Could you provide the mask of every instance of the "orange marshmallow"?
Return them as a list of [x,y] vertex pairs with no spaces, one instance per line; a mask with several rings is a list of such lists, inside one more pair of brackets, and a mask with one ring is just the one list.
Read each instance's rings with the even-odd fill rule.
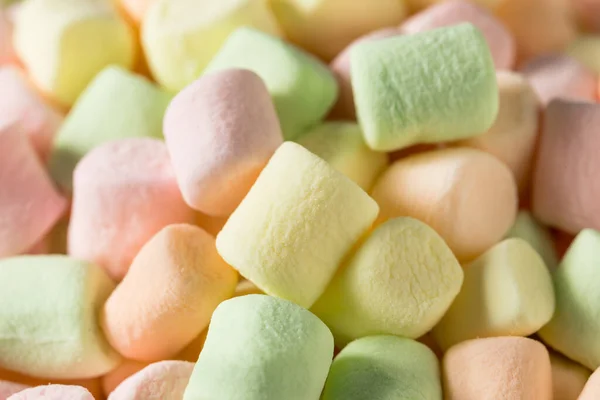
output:
[[103,329],[110,344],[125,357],[135,360],[153,362],[174,356],[193,340],[208,326],[212,313],[218,304],[232,296],[238,279],[237,273],[221,259],[216,250],[214,238],[200,228],[185,224],[167,226],[146,243],[135,258],[125,278],[106,301],[101,318]]
[[132,360],[124,360],[122,364],[112,371],[105,375],[101,378],[102,388],[104,395],[107,396],[114,391],[116,387],[120,385],[124,380],[146,367],[149,363],[140,362]]
[[197,361],[202,350],[207,337],[208,329],[206,329],[174,357],[174,359],[184,361],[195,362]]
[[445,354],[443,360],[443,375],[445,400],[552,400],[552,381],[550,361],[548,352],[542,344],[534,340],[521,337],[498,337],[494,338],[476,339],[463,342],[452,347]]
[[578,400],[598,400],[600,397],[600,368],[595,370],[595,371],[588,380]]
[[147,138],[132,138],[110,142],[96,148],[87,154],[79,163],[74,173],[74,186],[72,212],[68,235],[68,253],[72,256],[93,262],[105,268],[113,279],[120,280],[124,277],[135,255],[152,236],[168,224],[194,222],[195,214],[185,203],[178,187],[165,144],[159,140]]

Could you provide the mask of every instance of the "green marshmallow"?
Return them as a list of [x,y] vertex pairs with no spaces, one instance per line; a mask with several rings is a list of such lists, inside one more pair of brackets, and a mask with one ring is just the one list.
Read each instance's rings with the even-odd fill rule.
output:
[[369,191],[378,175],[383,171],[388,164],[388,156],[384,153],[373,151],[365,144],[360,126],[352,122],[327,122],[300,136],[296,142],[326,161],[334,168],[354,181],[365,191]]
[[326,65],[311,55],[279,38],[252,28],[242,27],[233,32],[206,69],[206,73],[232,68],[240,68],[252,70],[263,79],[272,97],[280,122],[285,140],[293,139],[322,120],[336,101],[338,94],[338,87],[336,79]]
[[220,304],[213,314],[204,346],[184,394],[184,400],[319,400],[333,356],[333,337],[327,326],[309,311],[289,301],[263,295],[248,295],[228,300]]
[[506,236],[508,238],[520,238],[527,242],[537,251],[544,261],[546,265],[551,271],[557,268],[559,261],[551,235],[548,229],[535,219],[531,213],[526,211],[521,211],[517,216],[514,224]]
[[62,255],[46,255],[42,256],[21,256],[0,260],[0,367],[30,375],[58,379],[71,379],[90,378],[103,375],[120,365],[121,359],[109,345],[103,335],[97,321],[99,310],[114,288],[114,284],[102,269],[94,265]]
[[165,111],[171,99],[171,95],[157,87],[145,78],[115,66],[111,66],[101,71],[81,95],[58,131],[50,161],[50,173],[63,189],[71,190],[72,186],[72,175],[76,164],[87,152],[100,145],[113,140],[135,137],[147,137],[162,138],[162,122]]
[[361,43],[351,51],[351,78],[358,120],[363,130],[367,144],[373,149],[383,151],[393,151],[416,144],[444,142],[467,138],[486,132],[495,121],[499,105],[498,90],[494,65],[490,51],[482,34],[472,24],[462,24],[412,35],[408,35]]
[[356,340],[344,348],[337,356],[332,364],[323,395],[322,400],[442,400],[442,387],[438,360],[434,353],[426,346],[413,340],[394,336],[372,336]]
[[559,266],[553,273],[553,279],[556,298],[556,308],[553,318],[538,333],[544,342],[569,358],[593,370],[600,367],[600,256],[600,232],[587,228],[579,233],[565,255]]

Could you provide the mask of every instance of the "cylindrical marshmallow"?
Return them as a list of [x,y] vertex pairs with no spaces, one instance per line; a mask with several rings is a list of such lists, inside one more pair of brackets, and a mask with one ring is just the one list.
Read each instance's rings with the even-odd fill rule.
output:
[[579,397],[582,392],[587,381],[591,374],[591,371],[577,363],[564,357],[559,354],[554,352],[550,352],[550,358],[552,374],[553,400],[583,400]]
[[346,254],[371,225],[377,216],[378,210],[377,204],[356,184],[300,145],[286,141],[275,153],[244,200],[231,216],[217,237],[217,248],[221,256],[232,266],[266,293],[293,301],[304,307],[310,307],[323,292]]
[[216,250],[214,237],[192,224],[168,225],[147,242],[137,255],[124,279],[110,296],[104,306],[101,318],[103,329],[111,345],[125,357],[141,361],[154,362],[174,356],[196,337],[207,327],[212,313],[219,303],[233,296],[238,278],[236,272],[221,259]]
[[229,216],[250,189],[260,172],[274,152],[282,143],[283,139],[276,112],[266,87],[260,77],[251,71],[239,69],[230,69],[205,75],[178,94],[171,103],[165,116],[164,129],[166,141],[183,197],[192,208],[211,215]]
[[123,278],[136,254],[149,239],[166,225],[177,223],[192,223],[195,217],[193,211],[184,202],[177,184],[165,144],[161,140],[136,138],[110,142],[97,148],[88,154],[78,165],[74,174],[74,186],[72,211],[69,233],[68,251],[70,255],[94,262],[105,268],[116,281]]
[[478,256],[503,237],[513,224],[517,209],[517,191],[515,182],[509,169],[496,158],[482,151],[468,148],[455,148],[413,155],[395,162],[378,180],[373,188],[372,195],[381,208],[380,221],[399,216],[408,216],[421,220],[436,230],[448,244],[459,260],[469,260]]
[[80,386],[58,385],[48,385],[44,386],[39,386],[27,389],[11,396],[6,400],[94,400],[94,396],[86,389]]
[[217,308],[212,318],[206,342],[184,395],[183,400],[212,399],[245,400],[319,400],[333,358],[333,338],[327,326],[309,311],[289,301],[262,295],[249,295],[225,301]]

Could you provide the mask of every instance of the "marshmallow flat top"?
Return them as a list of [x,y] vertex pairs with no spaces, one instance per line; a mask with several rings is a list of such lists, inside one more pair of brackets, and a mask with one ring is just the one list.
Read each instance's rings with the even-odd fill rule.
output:
[[238,279],[236,272],[222,260],[216,251],[214,238],[200,228],[185,224],[168,225],[148,241],[136,256],[124,279],[107,300],[101,318],[103,328],[110,343],[125,357],[142,361],[157,361],[174,356],[206,328],[212,313],[219,303],[232,296]]
[[183,399],[187,400],[208,399],[239,400],[319,400],[333,358],[333,338],[327,326],[307,310],[289,301],[262,295],[249,295],[230,299],[220,304],[213,315],[204,348],[196,365]]
[[0,260],[0,301],[3,305],[0,309],[0,366],[30,375],[51,378],[88,378],[103,375],[117,366],[121,359],[110,347],[103,336],[96,320],[100,307],[114,288],[114,284],[102,269],[94,265],[65,256],[56,255],[52,256],[21,256]]
[[30,387],[29,386],[21,384],[8,381],[0,380],[0,400],[7,400],[10,396],[14,394],[22,391]]
[[235,210],[217,237],[217,248],[220,255],[232,266],[266,293],[291,300],[305,307],[310,307],[323,292],[348,251],[373,222],[378,214],[377,204],[356,184],[300,145],[290,142],[284,142],[275,153],[240,206]]
[[266,1],[242,0],[155,0],[145,15],[142,25],[142,43],[153,75],[161,85],[175,92],[180,90],[197,79],[232,31],[241,26],[253,27],[275,35],[280,33],[277,23],[268,6]]
[[446,242],[460,261],[468,261],[478,256],[502,238],[513,224],[517,209],[517,188],[510,170],[501,162],[494,157],[482,151],[466,148],[452,148],[443,150],[427,152],[407,157],[397,161],[379,177],[372,191],[372,195],[381,208],[380,221],[400,216],[408,216],[421,220],[437,231]]
[[371,400],[412,400],[417,398],[427,400],[442,400],[442,390],[439,363],[434,353],[426,346],[413,340],[395,336],[371,336],[354,341],[344,348],[333,361],[323,394],[322,400],[361,400],[367,398]]
[[392,334],[416,339],[428,332],[442,317],[460,290],[463,280],[462,268],[442,238],[432,229],[420,221],[410,218],[395,218],[381,225],[357,248],[347,262],[335,276],[325,292],[311,310],[330,327],[336,340],[336,344],[340,347],[355,339],[376,334]]
[[111,394],[123,381],[149,365],[148,363],[125,359],[124,359],[122,363],[117,367],[103,376],[101,379],[102,390],[104,395],[107,396]]
[[570,98],[591,101],[596,101],[596,91],[598,80],[595,74],[577,60],[567,55],[545,55],[533,59],[520,68],[520,72],[525,76],[536,92],[544,105],[548,105],[550,101],[556,98]]
[[557,268],[559,261],[557,252],[550,231],[543,225],[528,211],[520,211],[517,215],[515,222],[506,237],[510,237],[519,238],[524,240],[531,245],[534,250],[541,256],[549,270],[552,271]]
[[555,308],[554,293],[550,274],[542,259],[528,243],[520,239],[507,239],[497,244],[477,259],[465,266],[464,283],[459,294],[439,323],[433,330],[435,340],[442,348],[446,349],[455,344],[469,339],[504,336],[527,336],[536,332],[551,319]]
[[113,140],[135,137],[146,137],[161,138],[163,116],[171,98],[169,94],[161,90],[144,78],[133,74],[119,67],[108,67],[98,74],[82,94],[65,120],[56,137],[50,164],[50,170],[53,177],[64,189],[72,189],[72,174],[75,166],[83,156],[96,147]]
[[586,400],[579,397],[591,374],[591,371],[577,363],[564,357],[559,354],[554,352],[550,352],[550,358],[552,374],[553,400]]
[[7,400],[94,400],[94,396],[86,389],[80,386],[58,385],[48,385],[44,386],[39,386],[27,389],[11,396]]
[[194,368],[194,364],[190,362],[169,360],[155,363],[148,366],[126,379],[109,395],[108,400],[181,400],[190,377]]
[[592,370],[600,367],[600,347],[597,338],[600,333],[600,322],[597,317],[597,312],[600,302],[600,292],[595,289],[600,281],[600,275],[597,267],[600,260],[600,232],[589,229],[585,229],[579,233],[562,260],[559,266],[553,274],[554,287],[556,296],[556,310],[551,321],[538,332],[543,341],[557,351]]
[[355,182],[365,191],[369,191],[377,177],[388,166],[388,158],[386,154],[373,151],[365,144],[360,126],[356,123],[344,122],[327,122],[300,136],[297,142],[311,152],[325,160],[333,167],[344,174]]
[[489,49],[481,32],[472,25],[467,23],[416,34],[364,42],[353,48],[351,56],[351,75],[358,120],[363,130],[367,144],[375,150],[390,151],[421,143],[433,143],[467,138],[484,132],[492,126],[498,111],[498,92],[493,61]]
[[118,15],[110,0],[33,0],[22,4],[15,22],[14,41],[16,50],[38,87],[65,106],[70,106],[99,71],[112,64],[129,68],[133,65],[135,56],[133,33],[124,21]]
[[443,362],[444,398],[448,400],[482,400],[515,399],[552,400],[551,368],[548,352],[542,344],[532,339],[519,337],[498,337],[494,338],[475,339],[463,342],[450,348],[444,355]]
[[428,8],[413,16],[402,24],[400,28],[403,33],[412,34],[466,22],[470,22],[482,32],[490,49],[497,70],[507,70],[512,68],[515,62],[516,54],[516,46],[514,38],[501,21],[497,20],[490,11],[469,1],[459,0],[454,0],[441,3]]
[[187,87],[174,98],[167,111],[164,122],[165,137],[180,187],[187,203],[195,209],[211,215],[229,215],[240,203],[271,156],[283,141],[278,119],[270,96],[265,85],[258,75],[248,70],[231,69],[207,74]]
[[333,105],[338,95],[337,82],[328,67],[312,55],[277,37],[248,27],[242,27],[232,33],[207,68],[207,72],[233,68],[240,68],[252,70],[263,79],[272,97],[285,139],[293,139],[322,120]]
[[591,376],[587,382],[585,386],[583,391],[578,399],[579,400],[597,400],[600,396],[600,369],[597,369]]

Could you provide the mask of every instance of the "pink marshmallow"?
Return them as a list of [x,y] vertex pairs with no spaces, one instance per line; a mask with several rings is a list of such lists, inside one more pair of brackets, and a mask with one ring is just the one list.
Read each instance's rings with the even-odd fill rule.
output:
[[8,381],[4,381],[0,380],[0,400],[6,400],[12,395],[22,391],[30,387],[29,386],[18,383]]
[[14,50],[12,42],[12,25],[11,18],[8,12],[0,8],[0,65],[7,64],[18,64],[18,59]]
[[11,123],[17,125],[23,133],[29,137],[36,151],[42,159],[46,160],[50,152],[54,136],[63,119],[62,115],[55,109],[46,103],[21,71],[13,66],[7,66],[0,69],[0,121],[0,125]]
[[274,152],[283,141],[278,119],[270,96],[265,85],[258,75],[248,70],[231,69],[206,75],[190,85],[177,95],[166,112],[164,123],[164,133],[179,184],[185,200],[192,208],[210,215],[227,216],[238,206]]
[[60,385],[48,385],[44,386],[39,386],[27,389],[10,396],[7,400],[94,400],[94,398],[88,390],[80,386]]
[[96,148],[90,152],[83,158],[75,169],[72,212],[68,235],[68,253],[72,256],[93,262],[105,268],[113,279],[119,280],[123,278],[136,254],[147,241],[165,226],[177,223],[193,223],[196,215],[184,202],[177,184],[165,144],[159,140],[147,138],[133,138],[110,142]]
[[410,18],[401,25],[401,32],[408,34],[414,34],[438,28],[468,22],[480,29],[484,36],[490,49],[496,68],[500,70],[505,69],[512,69],[516,58],[516,48],[515,39],[502,22],[497,19],[487,10],[470,2],[461,0],[453,0],[430,7]]
[[146,400],[150,399],[173,400],[181,400],[191,375],[194,367],[194,363],[183,361],[162,361],[150,365],[123,381],[109,396],[107,400]]
[[20,254],[28,250],[41,240],[60,218],[66,209],[67,202],[56,190],[29,141],[17,127],[8,125],[0,128],[0,257],[5,257]]
[[600,229],[600,159],[597,152],[600,147],[600,136],[597,131],[600,124],[600,104],[557,99],[552,101],[547,107],[534,175],[533,190],[533,212],[540,221],[569,233],[576,234],[584,228]]
[[527,79],[538,95],[543,104],[546,105],[554,98],[571,98],[592,101],[596,101],[597,79],[596,75],[575,59],[565,55],[547,55],[536,58],[529,62],[521,68],[521,72]]

